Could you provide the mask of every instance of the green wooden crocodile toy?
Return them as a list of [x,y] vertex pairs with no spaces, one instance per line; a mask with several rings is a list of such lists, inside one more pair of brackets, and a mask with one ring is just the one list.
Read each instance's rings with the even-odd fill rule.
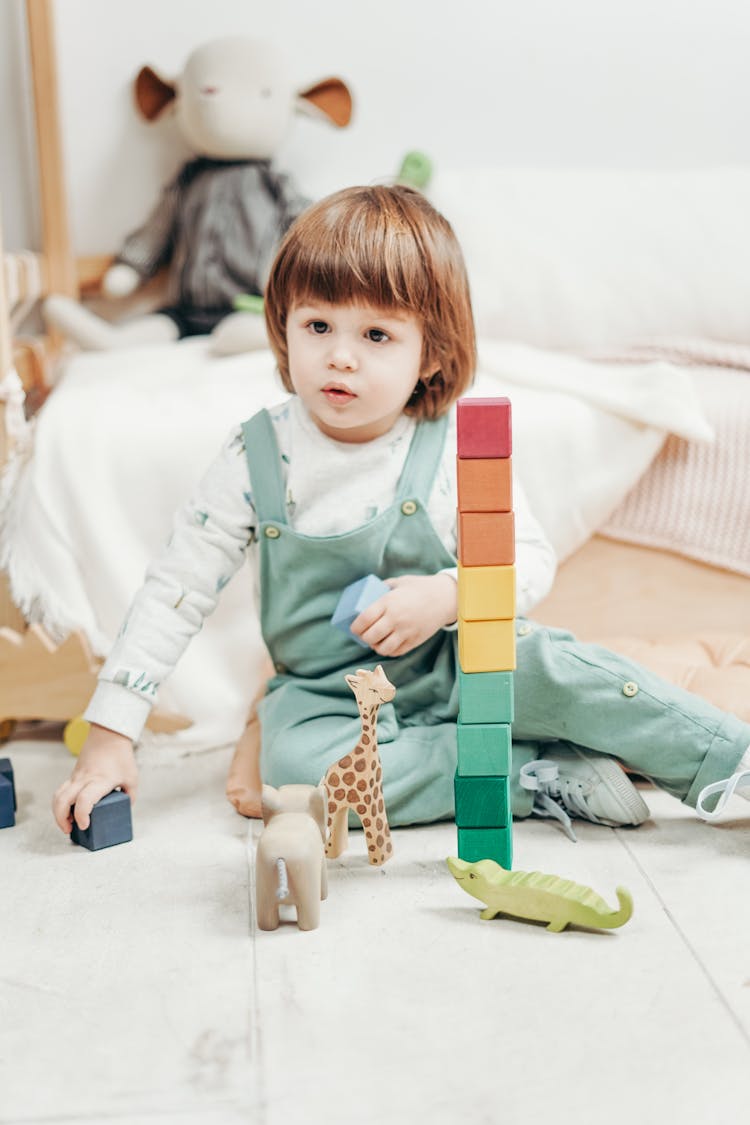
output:
[[614,910],[592,889],[554,875],[547,875],[540,872],[509,871],[487,858],[472,864],[456,858],[447,858],[447,864],[459,885],[472,896],[487,904],[480,917],[488,920],[501,913],[529,920],[547,922],[548,931],[559,932],[570,924],[591,928],[613,929],[624,925],[632,915],[633,906],[631,894],[620,886],[616,890],[620,909]]

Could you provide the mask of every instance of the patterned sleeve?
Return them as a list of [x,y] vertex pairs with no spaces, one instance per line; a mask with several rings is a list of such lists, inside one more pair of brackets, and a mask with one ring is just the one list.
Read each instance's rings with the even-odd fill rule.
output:
[[173,245],[181,198],[181,178],[178,174],[164,189],[158,201],[142,226],[128,235],[117,255],[117,261],[130,266],[145,280],[151,277],[170,259]]
[[172,671],[194,635],[217,604],[221,592],[242,563],[255,535],[255,512],[251,497],[242,433],[237,429],[230,437],[188,501],[176,514],[173,533],[163,552],[148,567],[143,585],[133,600],[114,645],[100,673],[99,682],[85,715],[88,720],[137,740],[156,697],[160,684]]

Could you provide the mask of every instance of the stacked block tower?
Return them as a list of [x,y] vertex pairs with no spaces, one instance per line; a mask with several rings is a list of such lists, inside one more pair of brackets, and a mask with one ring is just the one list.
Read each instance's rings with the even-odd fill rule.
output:
[[513,710],[513,671],[515,667],[515,544],[511,470],[511,406],[507,397],[460,399],[457,410],[458,573],[459,711],[457,734],[457,768],[454,784],[459,858],[472,862],[489,857],[508,869],[512,864],[512,826],[509,783]]

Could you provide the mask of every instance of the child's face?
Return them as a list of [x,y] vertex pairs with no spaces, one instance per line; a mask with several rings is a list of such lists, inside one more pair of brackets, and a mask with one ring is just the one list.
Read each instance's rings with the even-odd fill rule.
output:
[[286,326],[290,377],[295,391],[322,432],[337,441],[358,443],[369,441],[387,432],[402,413],[422,373],[421,366],[423,337],[420,321],[412,314],[358,305],[335,305],[317,301],[308,305],[293,307],[288,316]]

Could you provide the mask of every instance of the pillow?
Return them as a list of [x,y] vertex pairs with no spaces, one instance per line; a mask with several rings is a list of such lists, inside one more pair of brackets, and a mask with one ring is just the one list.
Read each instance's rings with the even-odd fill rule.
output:
[[431,198],[453,224],[464,247],[480,335],[522,341],[544,347],[585,351],[657,336],[702,336],[750,344],[747,295],[750,291],[750,168],[677,171],[565,170],[488,168],[468,170],[438,170],[430,190]]
[[695,443],[671,434],[654,463],[602,527],[602,534],[645,546],[668,549],[706,563],[750,575],[750,490],[748,486],[748,467],[750,463],[750,372],[697,367],[690,372],[707,417],[716,431],[716,441],[709,445]]

